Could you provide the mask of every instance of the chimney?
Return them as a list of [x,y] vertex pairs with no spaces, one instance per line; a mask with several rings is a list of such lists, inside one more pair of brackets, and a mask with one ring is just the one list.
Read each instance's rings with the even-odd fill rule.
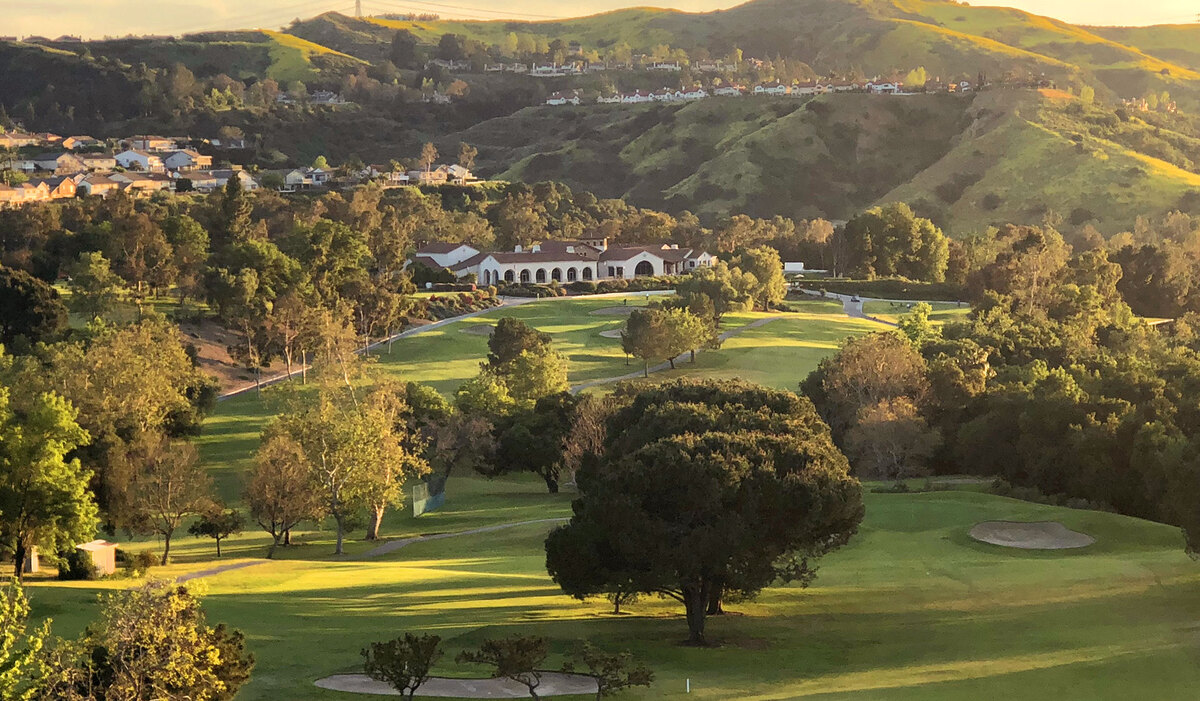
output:
[[608,238],[604,237],[600,242],[600,246],[599,247],[601,251],[607,250],[608,246]]
[[566,248],[566,252],[569,254],[574,254],[575,252],[575,247],[572,245],[568,245]]
[[541,249],[540,244],[535,244],[530,248],[531,252],[536,253],[540,252]]
[[523,247],[519,244],[518,244],[514,246],[514,252],[516,253],[520,253],[523,251]]

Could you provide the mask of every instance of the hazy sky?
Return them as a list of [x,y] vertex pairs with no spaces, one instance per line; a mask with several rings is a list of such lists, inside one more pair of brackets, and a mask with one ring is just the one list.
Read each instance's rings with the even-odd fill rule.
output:
[[[277,28],[295,17],[309,17],[331,9],[352,14],[355,0],[103,0],[0,0],[0,35],[47,35],[76,34],[91,38],[135,34],[179,34],[192,31],[231,28]],[[558,0],[363,0],[364,11],[370,14],[389,12],[434,12],[446,17],[541,19],[587,14],[633,5],[657,5],[691,11],[718,9],[739,3],[724,0],[585,0],[567,3]],[[1076,23],[1122,25],[1196,22],[1200,7],[1194,0],[997,0],[971,4],[1006,5]]]

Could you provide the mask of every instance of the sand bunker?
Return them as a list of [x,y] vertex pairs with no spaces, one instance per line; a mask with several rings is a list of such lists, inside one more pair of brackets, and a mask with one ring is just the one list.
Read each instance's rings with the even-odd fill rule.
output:
[[[455,679],[434,677],[418,688],[418,697],[441,697],[490,699],[531,698],[525,686],[506,679]],[[318,680],[314,684],[321,688],[344,692],[385,696],[401,696],[389,684],[375,681],[362,674],[338,674]],[[537,692],[540,697],[588,694],[593,695],[597,693],[597,686],[594,679],[586,676],[547,672],[543,674]]]
[[493,333],[495,326],[490,324],[470,324],[461,329],[461,333],[474,335],[489,336]]
[[593,310],[589,312],[591,315],[608,316],[627,316],[637,309],[645,307],[627,306],[614,306]]
[[621,329],[612,329],[599,332],[599,336],[606,338],[615,339],[621,338],[623,330]]
[[1056,522],[1027,522],[990,521],[977,524],[970,531],[971,537],[982,542],[1013,548],[1036,550],[1051,550],[1080,548],[1093,544],[1095,540],[1092,536],[1071,530]]

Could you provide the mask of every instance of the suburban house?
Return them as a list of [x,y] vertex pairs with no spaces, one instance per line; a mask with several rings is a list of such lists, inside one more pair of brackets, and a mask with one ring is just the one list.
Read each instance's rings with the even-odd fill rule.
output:
[[512,251],[480,252],[465,244],[431,243],[416,252],[410,262],[439,270],[448,269],[460,277],[473,274],[481,284],[570,282],[687,273],[698,267],[711,266],[715,259],[707,252],[665,244],[638,246],[608,246],[607,239],[593,239],[586,241],[545,241],[529,247],[516,246]]
[[789,86],[775,80],[775,82],[760,84],[756,85],[753,92],[756,94],[777,95],[784,95],[789,93]]
[[288,190],[309,189],[315,187],[323,187],[327,185],[330,179],[330,173],[320,168],[302,168],[300,169],[295,169],[285,174],[284,179],[285,185]]
[[21,132],[6,132],[0,134],[0,147],[14,148],[19,148],[38,144],[39,140],[35,135]]
[[256,179],[249,173],[239,168],[231,169],[219,169],[211,170],[209,173],[215,180],[218,187],[225,187],[228,183],[230,179],[236,178],[241,184],[243,191],[256,191],[260,189],[260,185]]
[[601,95],[597,97],[597,104],[607,104],[618,103],[618,104],[622,102],[622,95]]
[[178,173],[176,176],[176,192],[189,190],[184,181],[190,182],[190,189],[202,192],[210,192],[220,187],[216,178],[210,171],[191,171],[184,173]]
[[150,172],[161,172],[165,170],[165,166],[160,156],[141,149],[130,149],[115,155],[115,159],[119,165],[129,170],[134,170]]
[[162,157],[162,162],[167,169],[174,170],[195,170],[211,168],[212,164],[212,156],[203,155],[191,149],[184,149],[170,152]]
[[744,94],[745,90],[744,86],[738,85],[724,85],[713,89],[713,96],[740,96]]
[[871,82],[866,86],[869,91],[875,94],[895,94],[901,91],[902,87],[902,84],[894,82],[887,82],[877,83]]
[[346,100],[336,93],[329,91],[318,90],[312,92],[309,96],[309,103],[319,105],[342,105],[346,104]]
[[33,156],[32,160],[36,170],[45,171],[62,174],[71,174],[83,171],[86,167],[82,159],[73,153],[65,152],[55,152]]
[[128,140],[128,147],[130,150],[153,151],[168,151],[176,149],[176,142],[174,139],[160,136],[137,136]]
[[577,91],[572,90],[564,92],[554,92],[546,99],[545,104],[554,106],[570,104],[575,105],[580,105],[580,98]]
[[630,93],[625,93],[621,95],[621,103],[626,104],[632,104],[650,102],[654,101],[653,94],[648,91],[636,90]]
[[110,171],[116,168],[118,164],[114,156],[108,154],[98,153],[83,153],[77,156],[83,162],[84,170],[92,172]]
[[679,62],[655,62],[647,67],[647,70],[652,70],[676,72],[681,71],[681,66]]
[[163,173],[133,172],[126,172],[122,173],[114,173],[107,177],[117,182],[120,190],[133,194],[142,193],[150,193],[160,191],[170,191],[173,187],[173,179]]
[[104,175],[98,174],[79,174],[75,176],[77,188],[77,192],[81,192],[87,195],[92,196],[106,197],[110,194],[120,190],[120,183]]
[[474,183],[480,181],[469,170],[458,165],[443,165],[433,166],[428,170],[412,170],[407,173],[410,182],[419,185],[442,185],[448,183],[462,185]]
[[90,148],[104,145],[101,141],[92,137],[84,135],[77,135],[64,138],[61,143],[62,147],[71,150],[75,150],[83,148]]
[[76,196],[77,185],[73,179],[66,175],[60,175],[55,177],[33,180],[28,182],[36,187],[40,184],[44,184],[46,188],[48,198],[55,199],[72,198]]

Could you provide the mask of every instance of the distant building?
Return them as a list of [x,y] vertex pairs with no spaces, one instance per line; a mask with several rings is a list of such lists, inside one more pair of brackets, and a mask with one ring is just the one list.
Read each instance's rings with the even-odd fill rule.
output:
[[545,104],[554,106],[570,104],[573,105],[580,105],[580,98],[577,91],[572,90],[564,92],[554,92],[546,99]]
[[150,172],[161,172],[165,170],[165,166],[161,156],[141,149],[129,149],[113,156],[118,164],[127,169]]

